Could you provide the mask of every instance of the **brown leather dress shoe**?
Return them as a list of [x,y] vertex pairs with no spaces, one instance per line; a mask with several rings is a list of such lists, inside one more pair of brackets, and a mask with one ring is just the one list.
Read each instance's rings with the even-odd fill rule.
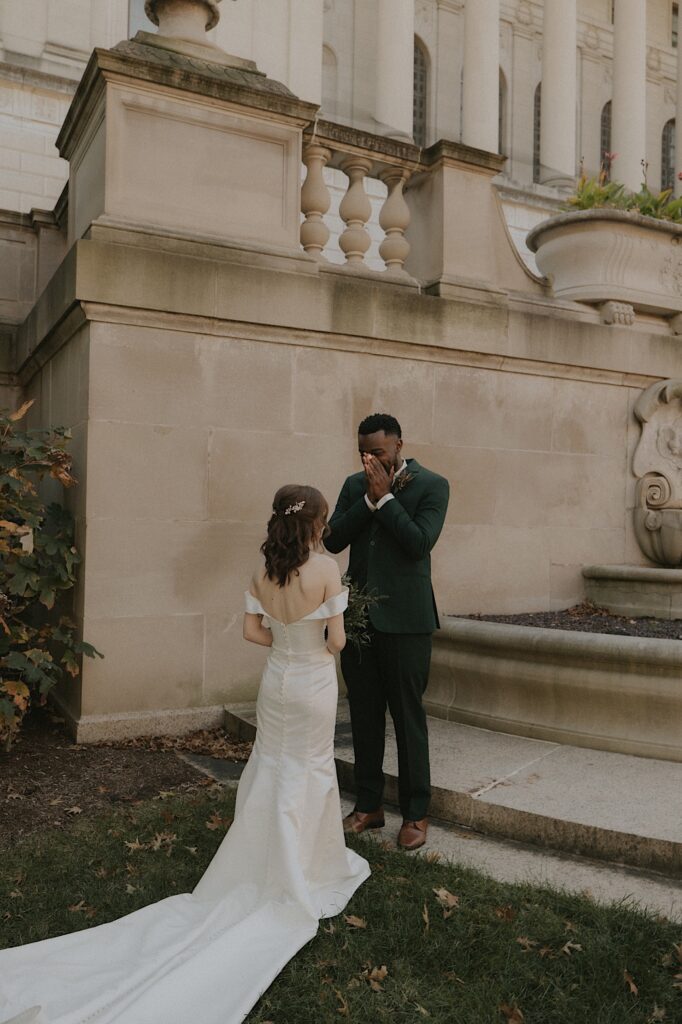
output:
[[376,829],[384,827],[385,822],[383,808],[379,808],[375,811],[366,813],[355,810],[343,819],[343,826],[344,832],[348,833],[352,832],[356,834],[360,834],[368,829]]
[[408,851],[412,851],[417,849],[424,845],[426,838],[428,822],[428,818],[424,818],[418,821],[404,820],[399,833],[397,842],[399,847]]

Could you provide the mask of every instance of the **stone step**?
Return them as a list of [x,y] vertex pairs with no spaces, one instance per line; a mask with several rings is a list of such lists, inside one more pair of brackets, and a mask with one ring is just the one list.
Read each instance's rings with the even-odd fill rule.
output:
[[[682,878],[682,764],[552,743],[429,718],[432,784],[431,816],[474,830],[561,851],[656,871]],[[347,700],[339,701],[335,745],[340,788],[353,792],[353,752]],[[254,738],[256,725],[255,703],[226,706],[226,729],[243,740]],[[398,803],[396,742],[389,721],[384,766],[387,802]]]

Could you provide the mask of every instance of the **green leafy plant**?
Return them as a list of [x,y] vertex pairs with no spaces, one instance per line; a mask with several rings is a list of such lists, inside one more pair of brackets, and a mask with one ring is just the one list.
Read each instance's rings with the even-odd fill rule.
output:
[[346,575],[342,576],[342,582],[349,590],[348,608],[344,616],[344,623],[347,640],[357,648],[369,645],[371,638],[369,631],[369,610],[384,597],[376,592],[365,587],[360,588]]
[[0,413],[0,742],[9,748],[32,701],[45,704],[48,691],[67,674],[75,678],[79,673],[79,656],[103,657],[94,647],[78,638],[76,625],[69,616],[59,611],[61,595],[72,588],[76,582],[75,570],[80,558],[74,544],[74,526],[70,513],[57,503],[44,504],[37,486],[47,476],[67,488],[77,483],[72,473],[72,460],[65,448],[71,433],[61,428],[21,431],[15,426],[26,414],[32,403],[27,401],[16,413]]
[[643,164],[643,182],[639,192],[633,192],[627,189],[624,184],[609,178],[610,167],[617,154],[606,154],[608,161],[608,167],[603,164],[597,176],[589,176],[582,171],[577,181],[575,192],[565,200],[561,207],[566,210],[586,210],[606,208],[632,212],[655,219],[682,223],[682,198],[673,198],[671,188],[656,192],[651,190],[646,180],[646,164]]

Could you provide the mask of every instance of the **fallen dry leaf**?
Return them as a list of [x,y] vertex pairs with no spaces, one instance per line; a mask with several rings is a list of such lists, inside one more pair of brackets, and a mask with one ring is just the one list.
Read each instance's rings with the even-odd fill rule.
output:
[[629,989],[630,993],[636,996],[638,995],[638,988],[634,981],[634,980],[630,973],[625,968],[623,974],[625,983],[626,983]]
[[348,1016],[349,1012],[348,1004],[341,992],[338,989],[334,989],[334,992],[340,1004],[337,1008],[338,1013],[343,1016]]
[[443,888],[434,888],[433,891],[437,899],[441,906],[448,910],[450,910],[459,907],[460,897]]
[[444,973],[444,977],[449,980],[454,981],[464,986],[466,983],[464,980],[451,971],[449,971]]
[[218,812],[214,812],[205,824],[209,830],[216,830],[222,827],[227,828],[232,822],[233,818],[222,818]]
[[374,967],[370,970],[364,971],[362,976],[366,979],[373,991],[380,992],[384,990],[381,982],[383,982],[388,974],[388,970],[385,964],[380,967]]
[[344,920],[347,925],[352,928],[359,929],[365,929],[367,926],[365,919],[359,917],[354,915],[344,915]]
[[667,1013],[665,1007],[660,1007],[655,1003],[651,1015],[648,1019],[647,1024],[655,1024],[658,1022],[665,1021],[667,1017]]
[[516,912],[510,904],[505,906],[495,908],[494,913],[500,919],[509,922],[513,921],[516,916]]
[[78,815],[82,813],[82,809],[79,805],[75,805],[66,809],[66,813],[72,815]]
[[425,1017],[429,1017],[430,1015],[429,1011],[425,1008],[419,1004],[415,1004],[415,1008],[420,1015]]
[[136,851],[140,850],[145,849],[145,845],[139,841],[139,837],[137,837],[133,842],[125,841],[125,845],[132,851]]
[[158,851],[164,847],[166,848],[169,854],[171,851],[172,845],[177,839],[177,834],[166,831],[164,832],[157,832],[149,844],[149,848],[154,851]]
[[89,917],[93,917],[97,909],[89,905],[82,899],[77,903],[67,907],[68,911],[75,913],[82,913]]
[[522,947],[523,952],[529,952],[538,945],[537,941],[531,939],[525,936],[518,936],[515,941]]
[[423,858],[427,863],[432,864],[439,862],[441,859],[441,853],[435,850],[431,850],[424,854]]
[[561,952],[568,956],[569,956],[575,951],[582,951],[583,948],[580,944],[569,941],[562,947]]
[[430,926],[430,921],[428,909],[426,902],[424,902],[422,913],[422,918],[424,922],[425,926],[424,931],[427,932]]
[[499,1010],[505,1017],[508,1024],[523,1024],[525,1019],[521,1010],[516,1005],[512,1006],[505,1002],[500,1004]]

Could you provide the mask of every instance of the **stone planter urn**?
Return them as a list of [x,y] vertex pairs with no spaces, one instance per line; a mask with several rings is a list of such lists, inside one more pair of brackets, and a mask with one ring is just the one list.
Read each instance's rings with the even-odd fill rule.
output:
[[682,313],[682,225],[647,217],[638,213],[602,208],[561,214],[539,223],[527,236],[527,245],[535,253],[538,269],[549,279],[555,297],[602,306],[606,322],[632,323],[634,310],[672,316]]

